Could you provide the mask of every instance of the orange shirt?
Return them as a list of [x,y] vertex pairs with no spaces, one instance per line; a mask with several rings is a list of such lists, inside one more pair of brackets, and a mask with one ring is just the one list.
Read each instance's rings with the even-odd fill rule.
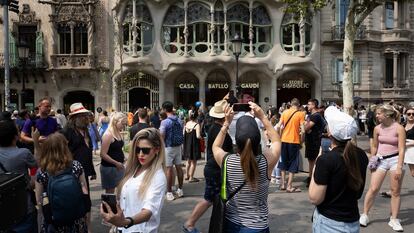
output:
[[128,112],[127,115],[128,126],[132,126],[133,118],[134,114],[130,112]]
[[[305,112],[301,111],[296,112],[290,120],[289,119],[296,110],[297,109],[291,108],[286,110],[282,113],[280,121],[284,126],[283,131],[281,137],[281,141],[287,143],[299,144],[300,142],[300,127],[305,121]],[[288,124],[286,126],[286,122],[289,120]]]

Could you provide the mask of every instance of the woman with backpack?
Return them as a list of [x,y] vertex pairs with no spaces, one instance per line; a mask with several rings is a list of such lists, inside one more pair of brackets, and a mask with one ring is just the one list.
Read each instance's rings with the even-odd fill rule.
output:
[[201,133],[201,129],[200,124],[196,122],[198,115],[197,111],[192,111],[189,115],[189,121],[185,123],[184,132],[184,143],[183,158],[187,160],[186,171],[186,176],[185,180],[187,180],[191,183],[200,181],[196,178],[194,178],[194,175],[197,164],[197,160],[201,158],[200,145]]
[[[119,200],[119,204],[117,204],[117,212],[115,215],[107,203],[103,202],[101,206],[101,214],[104,220],[118,227],[119,232],[126,233],[138,232],[153,233],[157,233],[160,222],[161,211],[163,204],[167,184],[165,170],[165,149],[163,141],[158,130],[154,128],[146,128],[138,132],[133,139],[128,159],[126,163],[126,169],[124,178],[121,181],[117,189],[117,196]],[[103,211],[105,206],[108,212]]]
[[221,148],[234,115],[233,108],[227,105],[225,112],[225,121],[218,134],[215,140],[212,148],[215,159],[218,165],[222,167],[226,164],[223,175],[226,179],[226,188],[228,197],[232,197],[226,203],[226,207],[224,225],[224,232],[231,233],[243,232],[258,233],[269,233],[268,208],[267,202],[269,183],[272,172],[280,156],[281,146],[280,136],[273,127],[261,108],[253,102],[249,102],[250,107],[258,119],[262,122],[266,130],[271,143],[270,148],[266,149],[263,153],[259,153],[260,149],[261,135],[256,122],[254,118],[248,115],[240,117],[236,123],[236,130],[235,137],[238,152],[235,154],[229,154]]
[[[39,147],[40,161],[40,169],[37,174],[35,187],[37,203],[42,206],[41,211],[44,217],[44,221],[41,227],[41,233],[88,233],[86,221],[86,207],[85,202],[88,197],[88,192],[85,175],[82,166],[78,161],[74,160],[68,146],[68,142],[63,134],[59,133],[53,133],[47,137],[45,141]],[[35,146],[37,143],[38,133],[35,132],[33,136],[35,141]]]
[[124,141],[121,132],[127,125],[127,115],[121,112],[115,112],[111,117],[108,129],[107,129],[102,138],[102,142],[100,154],[101,156],[101,165],[100,169],[101,177],[101,184],[103,189],[105,189],[105,193],[114,193],[119,181],[123,178],[125,169],[124,166],[124,161],[125,157],[122,149],[124,145]]

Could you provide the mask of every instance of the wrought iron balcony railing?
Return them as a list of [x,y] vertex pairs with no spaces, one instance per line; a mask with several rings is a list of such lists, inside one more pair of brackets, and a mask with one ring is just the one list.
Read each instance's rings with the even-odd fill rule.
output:
[[[332,40],[344,40],[345,36],[345,26],[342,25],[332,26]],[[357,40],[361,40],[365,39],[366,35],[366,27],[365,25],[361,25],[357,30],[357,32],[355,38]]]

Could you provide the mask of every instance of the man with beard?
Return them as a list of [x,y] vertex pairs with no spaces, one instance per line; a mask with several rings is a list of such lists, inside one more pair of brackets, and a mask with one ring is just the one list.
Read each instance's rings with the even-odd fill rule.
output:
[[70,112],[68,121],[65,127],[62,132],[65,136],[68,141],[68,146],[70,150],[73,155],[73,159],[79,161],[84,169],[87,187],[88,187],[88,193],[86,198],[85,196],[87,211],[87,221],[88,229],[90,229],[90,219],[91,201],[90,196],[89,177],[91,177],[91,180],[96,179],[96,173],[94,169],[93,162],[92,154],[93,150],[92,142],[89,135],[88,131],[89,117],[91,114],[90,110],[85,109],[82,103],[75,103],[70,106]]

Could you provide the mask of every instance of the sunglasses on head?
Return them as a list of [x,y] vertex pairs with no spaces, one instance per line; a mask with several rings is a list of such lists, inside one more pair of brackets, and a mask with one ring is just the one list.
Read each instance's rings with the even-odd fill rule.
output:
[[142,150],[142,153],[147,155],[148,154],[149,154],[152,148],[148,147],[149,148],[142,148],[137,146],[135,150],[136,155],[137,154],[140,154]]
[[408,113],[405,115],[410,116],[414,116],[414,113]]

